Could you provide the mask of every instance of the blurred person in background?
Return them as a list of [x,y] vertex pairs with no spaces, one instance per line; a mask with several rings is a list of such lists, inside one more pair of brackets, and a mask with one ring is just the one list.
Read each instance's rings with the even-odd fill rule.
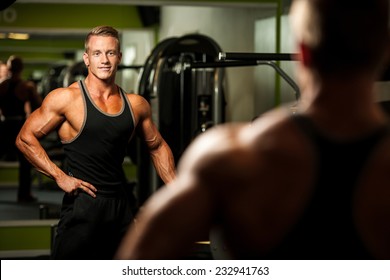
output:
[[9,77],[9,73],[8,69],[7,64],[2,61],[0,61],[0,83]]
[[38,92],[34,82],[24,80],[22,77],[24,66],[23,60],[17,56],[10,56],[7,62],[8,77],[0,83],[0,108],[3,120],[2,128],[4,135],[4,147],[5,154],[3,159],[7,161],[18,161],[19,165],[18,186],[17,201],[23,203],[33,202],[37,200],[31,193],[31,187],[32,183],[31,174],[32,166],[20,151],[16,148],[15,143],[16,138],[27,117],[36,109],[41,105],[42,100]]

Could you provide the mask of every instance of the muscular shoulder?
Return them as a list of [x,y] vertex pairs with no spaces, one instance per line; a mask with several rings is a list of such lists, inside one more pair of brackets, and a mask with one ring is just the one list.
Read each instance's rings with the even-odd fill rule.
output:
[[377,147],[367,164],[367,166],[360,176],[359,184],[355,194],[355,207],[356,224],[364,242],[377,259],[390,259],[390,227],[388,223],[384,222],[390,220],[390,190],[389,186],[390,178],[389,170],[390,166],[390,136],[387,136]]
[[293,170],[298,165],[304,162],[306,163],[298,168],[305,167],[311,159],[307,159],[301,156],[310,154],[304,139],[295,126],[286,110],[278,109],[265,114],[252,123],[228,124],[220,125],[209,130],[205,133],[197,137],[184,154],[178,165],[178,172],[194,175],[209,180],[213,180],[215,185],[222,181],[225,176],[229,181],[224,183],[229,184],[235,180],[238,182],[245,180],[257,180],[261,171],[263,174],[262,178],[270,177],[270,181],[280,169],[286,166],[292,165],[289,170]]
[[370,158],[367,163],[365,170],[361,175],[361,187],[360,191],[367,192],[362,196],[366,199],[370,195],[374,195],[378,197],[370,201],[377,203],[379,197],[382,201],[386,200],[387,206],[389,216],[390,214],[390,189],[388,183],[390,180],[390,175],[388,171],[390,167],[390,133],[375,147],[373,152]]
[[134,109],[138,109],[147,107],[148,108],[150,107],[148,102],[145,98],[140,95],[132,93],[127,93],[126,95],[131,104]]
[[58,110],[64,110],[70,106],[74,106],[78,101],[81,101],[82,96],[81,98],[80,90],[76,87],[69,87],[65,88],[58,88],[50,92],[44,99],[42,105],[43,109],[49,107]]
[[261,145],[255,145],[264,151],[275,152],[279,151],[284,152],[290,151],[291,152],[307,145],[305,137],[292,120],[291,113],[285,108],[279,108],[268,112],[254,121],[251,126],[250,142],[261,143]]
[[149,103],[145,98],[140,95],[132,93],[127,93],[129,94],[125,94],[130,102],[132,109],[137,120],[141,118],[146,118],[150,116],[151,112],[150,104]]
[[240,168],[239,160],[247,157],[247,150],[241,141],[240,136],[249,124],[245,123],[239,124],[224,124],[213,127],[197,137],[186,150],[180,160],[177,168],[178,172],[179,178],[184,178],[187,182],[193,182],[189,185],[195,184],[202,188],[211,189],[207,186],[215,187],[224,184],[224,178],[230,177],[230,182],[234,181],[232,177],[238,173],[236,168]]

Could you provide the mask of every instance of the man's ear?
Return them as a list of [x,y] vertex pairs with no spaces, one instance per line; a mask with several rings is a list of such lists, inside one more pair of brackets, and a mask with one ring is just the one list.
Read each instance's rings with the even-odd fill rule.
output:
[[119,63],[123,62],[122,61],[122,52],[119,52]]
[[85,52],[84,51],[83,58],[84,62],[87,68],[88,66],[89,68],[89,58],[87,53]]
[[302,43],[300,43],[298,47],[298,53],[296,59],[300,61],[306,67],[310,67],[312,64],[312,52],[310,48],[306,45]]

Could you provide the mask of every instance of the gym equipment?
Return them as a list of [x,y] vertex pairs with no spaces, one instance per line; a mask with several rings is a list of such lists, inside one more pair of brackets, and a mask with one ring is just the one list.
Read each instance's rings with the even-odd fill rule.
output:
[[[218,56],[219,60],[218,62],[207,64],[192,65],[192,67],[229,67],[252,66],[256,66],[263,65],[272,67],[293,89],[295,92],[296,101],[300,98],[300,90],[298,86],[290,76],[278,66],[274,61],[289,61],[294,60],[294,54],[283,54],[261,53],[228,53],[220,52]],[[221,260],[232,259],[232,256],[225,242],[221,229],[216,226],[209,231],[210,248],[213,259]]]
[[300,90],[298,86],[293,79],[273,61],[291,61],[295,60],[296,55],[289,53],[253,53],[231,52],[220,52],[218,57],[220,61],[225,62],[227,64],[222,63],[220,67],[225,67],[259,65],[264,65],[272,67],[293,89],[295,92],[296,101],[300,98]]
[[83,61],[81,61],[73,64],[66,68],[64,68],[60,75],[59,80],[63,82],[62,87],[67,87],[72,84],[72,83],[81,79],[84,79],[88,74],[88,70]]
[[[160,132],[170,147],[177,163],[185,149],[195,137],[214,125],[225,121],[225,102],[223,86],[224,78],[224,69],[212,67],[191,67],[197,63],[207,63],[216,62],[221,49],[215,41],[207,36],[199,34],[191,34],[180,37],[168,38],[159,43],[152,51],[147,59],[141,75],[138,92],[150,103],[152,110],[152,117]],[[141,204],[153,192],[163,184],[158,177],[151,162],[149,154],[144,144],[140,143],[138,165],[139,200]]]
[[41,83],[41,87],[42,97],[44,97],[52,90],[63,86],[63,81],[60,79],[62,78],[61,74],[63,70],[68,68],[68,64],[57,64],[59,65],[54,65],[50,68],[49,68],[47,72],[42,78]]

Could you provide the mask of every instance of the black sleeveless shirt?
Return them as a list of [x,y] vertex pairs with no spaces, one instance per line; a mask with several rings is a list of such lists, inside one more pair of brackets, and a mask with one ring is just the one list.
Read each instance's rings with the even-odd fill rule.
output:
[[303,215],[299,218],[297,223],[286,236],[281,244],[266,256],[269,259],[369,259],[373,258],[363,243],[355,225],[353,209],[353,200],[359,177],[373,151],[378,144],[389,132],[388,127],[383,127],[372,133],[355,141],[341,142],[334,141],[321,134],[316,128],[309,118],[296,114],[293,119],[300,129],[313,143],[317,156],[317,173],[313,192],[304,211]]
[[24,120],[26,116],[24,107],[25,105],[25,101],[21,100],[16,96],[15,92],[16,88],[21,82],[20,80],[16,81],[9,79],[10,80],[4,81],[4,83],[8,83],[7,91],[6,92],[0,99],[0,107],[4,116],[4,117],[9,118],[11,119],[16,117]]
[[63,141],[66,158],[66,168],[65,172],[72,176],[86,181],[98,188],[116,188],[125,183],[125,177],[122,165],[126,152],[127,146],[134,130],[134,116],[127,98],[123,90],[119,88],[122,101],[122,108],[118,114],[108,114],[100,110],[94,103],[83,81],[79,81],[79,85],[84,101],[85,114],[83,124],[81,129],[77,136],[72,140],[68,142]]

